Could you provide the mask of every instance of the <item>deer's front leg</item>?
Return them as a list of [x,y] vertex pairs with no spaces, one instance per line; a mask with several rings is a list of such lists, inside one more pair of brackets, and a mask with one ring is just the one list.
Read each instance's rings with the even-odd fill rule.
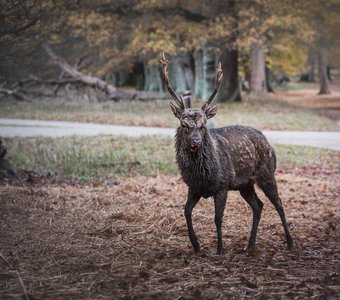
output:
[[200,199],[200,195],[195,195],[189,188],[188,194],[188,198],[185,207],[185,214],[188,230],[190,240],[196,254],[200,251],[200,246],[194,231],[192,223],[192,211],[193,209]]
[[215,212],[215,221],[217,232],[218,243],[217,248],[217,254],[221,254],[223,245],[222,240],[222,231],[221,227],[222,223],[223,215],[226,203],[227,195],[227,190],[223,190],[219,192],[214,196]]

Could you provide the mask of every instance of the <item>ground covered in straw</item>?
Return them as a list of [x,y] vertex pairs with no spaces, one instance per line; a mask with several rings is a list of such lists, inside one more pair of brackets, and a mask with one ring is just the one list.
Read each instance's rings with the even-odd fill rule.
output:
[[203,299],[338,299],[340,291],[339,263],[340,259],[339,246],[340,207],[339,202],[339,179],[335,173],[318,178],[293,174],[278,174],[278,183],[296,248],[291,252],[286,251],[282,227],[278,216],[269,202],[260,195],[265,205],[259,229],[256,250],[244,251],[250,229],[252,215],[250,209],[235,191],[230,193],[223,223],[224,253],[220,256],[214,255],[216,242],[212,199],[201,200],[194,211],[194,225],[202,247],[202,251],[199,255],[192,254],[183,213],[186,191],[186,187],[179,177],[139,177],[110,182],[98,186],[67,183],[55,184],[50,181],[35,181],[31,177],[32,191],[20,182],[3,182],[0,187],[0,299]]

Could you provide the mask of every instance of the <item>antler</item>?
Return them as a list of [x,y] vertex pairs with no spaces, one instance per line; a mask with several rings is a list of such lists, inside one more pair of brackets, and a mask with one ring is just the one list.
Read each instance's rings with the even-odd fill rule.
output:
[[214,98],[217,92],[221,82],[223,75],[221,66],[221,62],[219,62],[216,71],[216,79],[215,88],[211,95],[207,101],[208,102],[204,103],[201,109],[204,111],[210,104]]
[[180,108],[184,110],[185,108],[185,101],[184,103],[182,96],[180,99],[177,95],[172,88],[169,82],[168,72],[167,71],[167,67],[169,63],[169,59],[168,61],[165,57],[164,51],[161,56],[161,58],[159,62],[163,65],[163,74],[166,85],[167,88],[170,94],[175,101],[175,102],[179,107]]

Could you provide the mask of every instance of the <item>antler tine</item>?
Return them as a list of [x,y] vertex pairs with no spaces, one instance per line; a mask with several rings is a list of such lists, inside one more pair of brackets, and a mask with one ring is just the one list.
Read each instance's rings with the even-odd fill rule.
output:
[[163,74],[166,85],[167,88],[170,94],[175,101],[175,102],[181,109],[185,109],[185,104],[183,100],[179,98],[172,88],[169,82],[169,78],[168,74],[167,67],[169,63],[169,59],[168,61],[165,57],[164,51],[161,56],[161,58],[159,62],[163,65]]
[[221,62],[219,62],[216,71],[216,79],[215,88],[211,95],[207,101],[202,107],[202,110],[205,110],[210,104],[216,95],[217,92],[219,87],[222,80],[223,74],[221,66]]

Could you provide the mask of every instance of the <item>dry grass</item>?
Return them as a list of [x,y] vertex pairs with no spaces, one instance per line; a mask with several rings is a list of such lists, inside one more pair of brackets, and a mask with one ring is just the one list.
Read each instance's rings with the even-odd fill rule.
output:
[[339,199],[339,178],[335,175],[315,179],[287,174],[279,174],[278,183],[296,248],[292,253],[285,250],[283,231],[277,214],[266,200],[259,231],[257,249],[251,253],[242,250],[246,244],[251,222],[251,211],[237,193],[231,191],[223,223],[224,253],[220,257],[214,254],[216,243],[212,200],[201,200],[194,212],[194,223],[203,251],[198,255],[192,254],[183,213],[186,191],[186,187],[178,177],[140,177],[124,179],[111,186],[71,185],[66,183],[55,185],[40,181],[32,187],[36,190],[32,195],[26,188],[11,183],[0,185],[0,299],[221,299],[336,299],[340,292],[339,263],[339,246],[340,206],[336,204]]

